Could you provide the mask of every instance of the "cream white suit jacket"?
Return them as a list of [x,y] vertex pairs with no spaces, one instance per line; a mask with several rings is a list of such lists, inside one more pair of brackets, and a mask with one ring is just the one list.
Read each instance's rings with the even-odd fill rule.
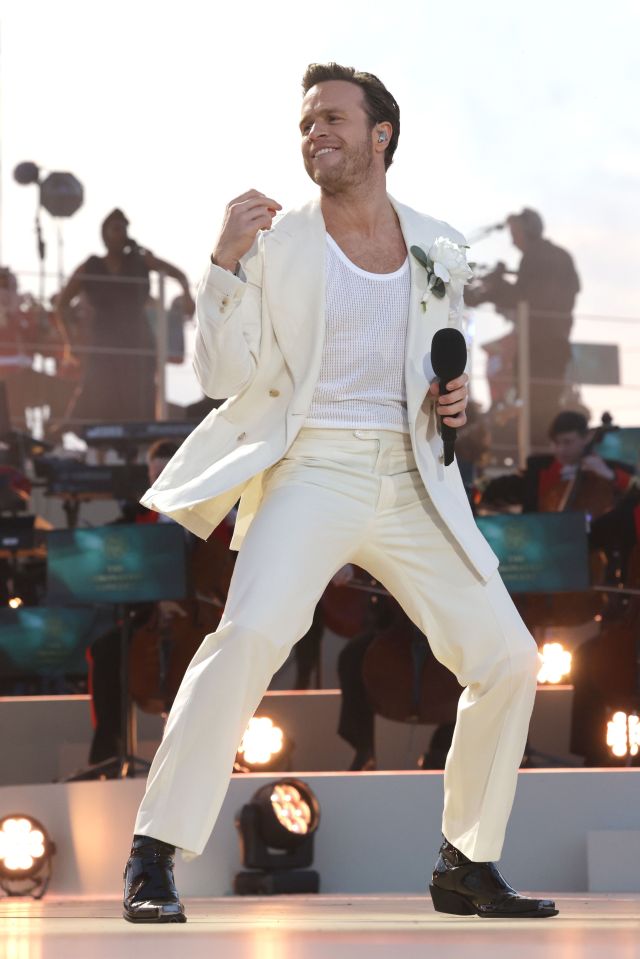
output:
[[[270,230],[259,234],[249,253],[241,259],[242,279],[211,264],[197,292],[197,338],[193,368],[204,393],[213,398],[230,398],[206,417],[188,437],[141,501],[146,507],[165,514],[205,539],[240,498],[232,548],[238,548],[261,501],[263,472],[283,456],[304,423],[319,372],[325,325],[325,275],[326,231],[318,199],[281,217]],[[448,298],[430,297],[425,312],[420,305],[428,284],[425,269],[410,255],[411,290],[405,366],[408,417],[414,453],[423,482],[439,514],[481,578],[488,579],[497,567],[497,559],[475,524],[456,463],[445,468],[433,399],[427,394],[431,377],[430,346],[434,331],[458,320]],[[447,224],[414,211],[392,199],[408,249],[415,243],[427,251],[438,235],[464,243],[464,238]]]

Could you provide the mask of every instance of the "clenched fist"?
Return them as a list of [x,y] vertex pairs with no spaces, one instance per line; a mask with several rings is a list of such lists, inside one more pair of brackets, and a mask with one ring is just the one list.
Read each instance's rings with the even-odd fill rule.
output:
[[278,202],[255,190],[251,190],[234,199],[227,205],[222,227],[212,257],[213,261],[221,267],[234,272],[240,259],[251,247],[259,230],[270,229],[273,218],[282,207]]

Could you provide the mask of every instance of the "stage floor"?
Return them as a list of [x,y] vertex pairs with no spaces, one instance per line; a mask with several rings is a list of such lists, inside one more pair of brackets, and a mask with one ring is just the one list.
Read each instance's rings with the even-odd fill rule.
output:
[[373,956],[382,959],[423,959],[431,955],[480,959],[539,959],[603,959],[635,959],[640,956],[640,895],[623,894],[595,895],[555,896],[561,915],[547,920],[519,921],[446,918],[434,912],[428,899],[414,896],[333,896],[187,900],[188,924],[157,927],[130,924],[121,919],[118,901],[46,897],[40,903],[17,899],[0,901],[0,959],[130,959],[175,959],[185,954],[191,959],[298,959],[364,959]]

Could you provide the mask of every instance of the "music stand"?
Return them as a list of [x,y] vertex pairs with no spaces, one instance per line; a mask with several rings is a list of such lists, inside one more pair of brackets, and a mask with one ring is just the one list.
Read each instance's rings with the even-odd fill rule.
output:
[[81,675],[86,673],[85,647],[106,627],[104,615],[94,608],[79,608],[34,606],[23,606],[18,608],[0,608],[0,656],[3,676],[14,679],[48,679],[72,674]]
[[620,427],[606,432],[596,448],[596,452],[603,458],[626,464],[635,470],[640,462],[640,427]]
[[119,755],[79,771],[65,781],[75,781],[105,777],[120,778],[134,778],[137,770],[147,772],[151,764],[135,755],[136,744],[132,705],[129,690],[129,653],[132,605],[169,599],[180,600],[186,597],[186,541],[184,530],[175,523],[160,522],[155,524],[118,525],[89,529],[58,530],[48,533],[48,601],[50,605],[62,604],[67,605],[94,603],[113,605],[121,623],[120,636],[121,737]]
[[[585,514],[581,512],[505,514],[477,518],[476,522],[500,560],[500,572],[509,593],[556,593],[589,590],[589,577],[587,523]],[[567,766],[567,760],[534,749],[527,745],[526,753],[527,757],[540,759],[548,765],[563,767]]]
[[83,464],[71,459],[52,456],[42,456],[34,463],[36,474],[47,482],[46,495],[62,498],[62,507],[66,515],[68,528],[76,528],[82,503],[97,500],[121,500],[137,502],[148,486],[148,470],[145,464],[105,465],[100,466]]

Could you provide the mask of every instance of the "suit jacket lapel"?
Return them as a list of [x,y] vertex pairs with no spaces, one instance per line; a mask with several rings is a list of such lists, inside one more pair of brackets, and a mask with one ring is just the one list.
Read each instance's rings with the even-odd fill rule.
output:
[[265,242],[264,276],[263,283],[264,294],[263,307],[268,310],[278,343],[297,386],[302,382],[319,358],[324,336],[325,320],[325,280],[326,232],[319,201],[315,200],[298,210],[289,212],[280,222]]
[[409,255],[411,278],[411,288],[405,359],[405,378],[409,421],[412,425],[424,400],[433,374],[430,357],[431,340],[437,329],[447,325],[449,301],[448,295],[441,299],[431,296],[424,311],[421,302],[427,290],[427,276],[425,270],[410,251],[411,245],[417,245],[427,252],[439,234],[438,223],[389,198],[397,214]]

